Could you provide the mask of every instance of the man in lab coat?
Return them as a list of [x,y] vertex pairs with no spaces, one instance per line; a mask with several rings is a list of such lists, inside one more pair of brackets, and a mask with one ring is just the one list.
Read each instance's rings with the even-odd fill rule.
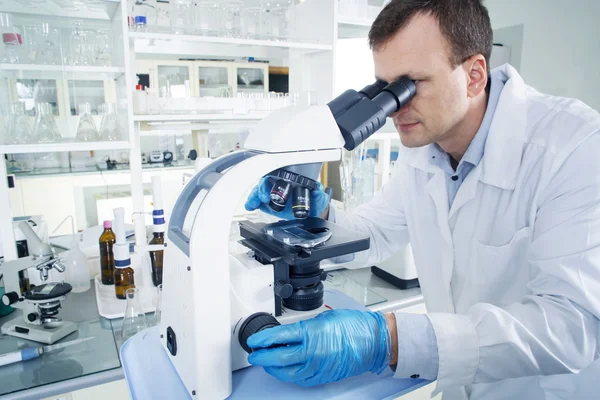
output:
[[[488,72],[493,35],[488,14],[480,0],[394,0],[380,13],[369,33],[377,78],[391,82],[404,75],[417,82],[417,94],[411,102],[392,117],[402,142],[395,173],[373,200],[348,213],[323,207],[323,216],[344,226],[370,234],[371,250],[356,255],[369,266],[388,258],[410,240],[428,315],[370,313],[335,309],[309,321],[259,332],[247,342],[256,350],[248,359],[278,378],[307,386],[339,380],[369,371],[378,373],[390,365],[399,378],[418,377],[437,381],[437,389],[450,399],[572,399],[576,389],[578,372],[591,365],[599,355],[600,324],[600,114],[578,101],[544,95],[527,86],[509,64]],[[264,208],[264,188],[257,188],[247,202],[248,209]],[[313,192],[313,204],[324,204],[322,192]],[[272,343],[288,345],[266,350]]]

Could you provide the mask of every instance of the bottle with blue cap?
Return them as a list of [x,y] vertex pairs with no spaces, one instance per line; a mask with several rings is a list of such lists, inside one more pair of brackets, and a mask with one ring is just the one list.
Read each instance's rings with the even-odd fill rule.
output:
[[[164,216],[164,212],[162,204],[162,190],[160,177],[154,176],[151,178],[152,184],[153,206],[153,238],[150,240],[149,245],[164,245],[165,220]],[[163,271],[163,260],[164,250],[154,250],[150,252],[152,282],[156,286],[162,285]]]
[[137,32],[147,32],[147,14],[149,7],[149,5],[146,0],[135,0],[133,7],[134,29]]

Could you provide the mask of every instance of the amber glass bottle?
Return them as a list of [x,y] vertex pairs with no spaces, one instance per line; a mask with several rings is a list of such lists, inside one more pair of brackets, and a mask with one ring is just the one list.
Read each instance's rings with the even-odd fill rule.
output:
[[109,285],[114,284],[114,272],[115,268],[113,250],[113,246],[115,243],[115,235],[112,229],[112,221],[104,221],[104,230],[99,240],[101,271],[101,278],[102,284]]
[[[152,275],[152,281],[155,286],[162,284],[163,270],[163,260],[164,250],[158,250],[154,251],[150,251],[150,255]],[[152,238],[149,243],[151,245],[164,245],[164,232],[157,232],[155,231]]]
[[115,294],[118,299],[126,299],[125,293],[127,289],[135,288],[134,274],[134,270],[128,266],[123,268],[116,266],[114,272],[114,276]]

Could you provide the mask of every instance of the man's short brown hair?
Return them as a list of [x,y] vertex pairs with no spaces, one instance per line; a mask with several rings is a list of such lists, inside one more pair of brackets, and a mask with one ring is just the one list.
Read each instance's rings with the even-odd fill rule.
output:
[[419,14],[430,15],[437,19],[441,31],[450,45],[450,61],[453,67],[457,66],[473,55],[482,54],[485,58],[488,66],[493,44],[493,33],[488,12],[481,0],[392,0],[382,11],[378,16],[372,26],[369,33],[369,44],[372,50],[378,50],[394,37],[397,32],[409,24],[413,17]]

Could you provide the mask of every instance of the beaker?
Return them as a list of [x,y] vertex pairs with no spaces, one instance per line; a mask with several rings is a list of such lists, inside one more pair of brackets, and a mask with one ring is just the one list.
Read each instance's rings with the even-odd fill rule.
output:
[[5,145],[24,144],[29,144],[33,142],[29,117],[25,113],[24,103],[20,102],[15,102],[10,104],[10,112],[8,128],[4,143]]
[[103,112],[100,131],[100,136],[101,140],[113,141],[120,140],[122,136],[116,112],[114,103],[107,103],[100,105]]
[[99,141],[100,137],[91,113],[91,107],[89,103],[83,103],[78,105],[79,116],[79,120],[76,137],[76,141],[83,142],[88,142]]
[[61,141],[61,137],[52,112],[52,107],[50,103],[37,103],[36,108],[37,114],[34,126],[33,133],[36,139],[37,143],[43,144],[48,143],[56,143]]
[[142,309],[140,298],[140,292],[138,288],[131,288],[126,290],[125,294],[127,302],[126,310],[121,331],[121,335],[124,341],[128,339],[144,329],[148,328],[148,324],[144,313]]

